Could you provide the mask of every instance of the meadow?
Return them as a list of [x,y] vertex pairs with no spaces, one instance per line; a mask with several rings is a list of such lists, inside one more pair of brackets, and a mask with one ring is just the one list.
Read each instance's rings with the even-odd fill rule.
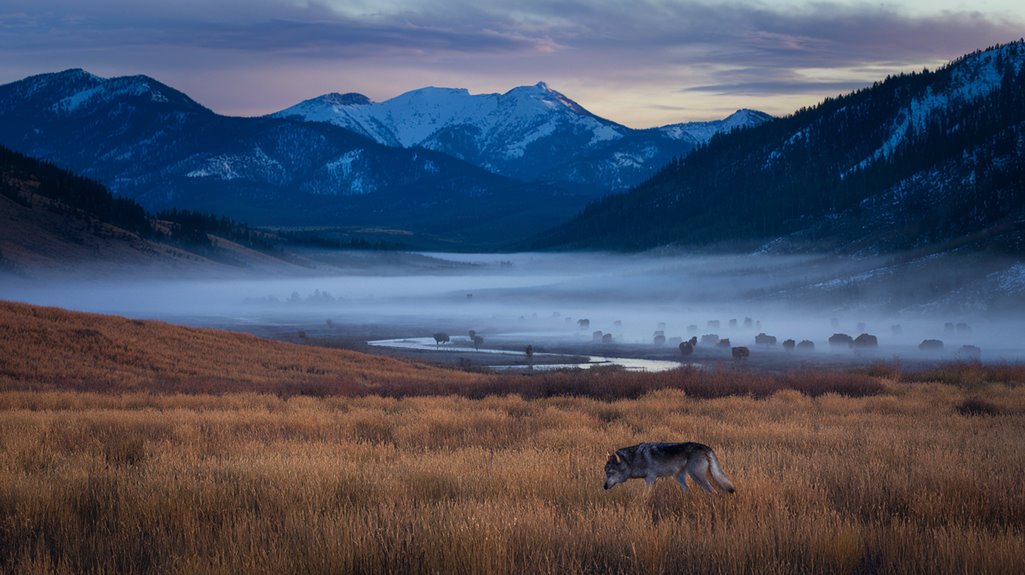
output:
[[[1025,541],[1025,368],[954,364],[925,373],[902,373],[898,365],[879,365],[861,372],[768,374],[690,370],[648,376],[611,371],[526,376],[475,374],[211,331],[3,303],[0,366],[0,571],[19,573],[380,573],[407,572],[503,573],[1018,573]],[[652,440],[696,440],[712,445],[737,488],[735,495],[682,492],[667,478],[648,488],[638,479],[604,492],[602,467],[610,449]],[[177,363],[160,363],[162,341],[185,349]],[[73,353],[54,344],[85,341]]]

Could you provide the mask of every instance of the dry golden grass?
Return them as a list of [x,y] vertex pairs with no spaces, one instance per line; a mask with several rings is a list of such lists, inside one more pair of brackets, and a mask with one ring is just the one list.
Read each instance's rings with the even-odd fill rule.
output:
[[[518,397],[321,398],[244,394],[214,396],[56,392],[0,392],[0,570],[19,572],[209,572],[288,573],[388,572],[547,573],[594,572],[855,573],[1016,572],[1025,553],[1025,389],[1000,387],[988,398],[1004,415],[965,417],[955,409],[966,396],[958,387],[915,383],[879,397],[806,396],[788,390],[766,398],[690,399],[676,391],[657,392],[637,399],[605,402],[582,398],[525,399]],[[684,494],[668,479],[649,489],[637,480],[605,493],[600,472],[608,449],[647,440],[695,439],[714,445],[739,491],[734,495]]]
[[[497,379],[384,361],[298,346],[267,345],[264,371],[249,371],[224,348],[210,358],[187,336],[180,342],[201,379],[218,367],[250,382],[210,394],[189,386],[154,387],[152,379],[123,367],[124,357],[80,349],[126,378],[80,386],[53,381],[49,391],[28,373],[32,385],[18,386],[22,359],[4,363],[0,400],[0,573],[371,573],[420,572],[493,573],[1018,573],[1025,550],[1025,390],[1018,370],[983,373],[973,383],[904,382],[868,375],[879,387],[870,394],[821,393],[811,373],[750,381],[722,397],[697,397],[680,390],[702,382],[726,387],[730,373],[651,379],[657,384],[684,381],[687,386],[640,393],[647,378],[617,374]],[[608,449],[652,440],[698,440],[712,445],[738,489],[735,495],[683,493],[666,478],[650,489],[637,480],[604,492],[601,472]],[[332,362],[331,378],[364,372],[365,386],[316,396],[275,393],[270,368]],[[113,332],[96,326],[110,319],[39,309],[58,316],[41,327],[25,318],[18,331],[50,346],[54,321],[125,342],[123,354],[149,354],[130,345],[131,336],[183,328],[127,321]],[[545,396],[581,389],[587,380],[603,389],[617,383],[629,386],[626,399]],[[37,360],[58,379],[67,375],[47,363],[83,364],[81,358],[56,351]],[[425,396],[397,391],[421,384],[462,395]],[[518,382],[533,390],[528,396],[494,394]],[[283,382],[303,383],[304,370],[279,370]],[[799,389],[749,394],[743,390],[792,384]],[[468,378],[452,389],[439,385],[438,377]],[[236,338],[231,334],[191,330],[199,338]],[[238,349],[265,344],[239,335]],[[187,380],[176,366],[162,373]],[[370,394],[377,385],[392,397]]]
[[269,341],[249,335],[216,330],[188,328],[155,321],[143,321],[0,301],[0,389],[73,389],[116,392],[137,390],[221,393],[228,391],[301,391],[306,388],[343,390],[370,387],[376,382],[393,382],[402,386],[439,380],[474,381],[473,375],[352,352]]

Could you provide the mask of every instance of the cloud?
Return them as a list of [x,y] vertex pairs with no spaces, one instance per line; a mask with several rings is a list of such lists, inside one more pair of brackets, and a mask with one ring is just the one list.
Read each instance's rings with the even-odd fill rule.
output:
[[[289,73],[295,87],[277,86],[278,99],[314,96],[299,89],[344,88],[386,98],[415,87],[413,81],[497,91],[543,79],[575,98],[582,92],[593,99],[584,103],[589,109],[642,108],[636,97],[650,103],[649,117],[695,107],[672,99],[684,94],[693,99],[730,95],[754,98],[752,106],[771,99],[791,105],[794,97],[806,100],[867,85],[889,73],[937,65],[970,51],[1018,38],[1025,27],[1022,17],[990,12],[924,8],[916,11],[884,5],[790,0],[772,4],[746,0],[722,3],[656,0],[518,0],[515,4],[468,0],[438,0],[428,3],[407,0],[238,0],[155,3],[130,0],[10,0],[0,12],[0,81],[13,81],[21,75],[78,66],[118,73],[166,74],[165,81],[187,88],[193,77],[266,77],[268,71],[293,70],[312,75],[307,81]],[[212,95],[199,98],[212,103],[228,102],[227,87],[198,86]],[[347,86],[326,86],[314,76],[351,78]],[[380,90],[376,95],[359,80]],[[620,103],[603,107],[601,99]],[[247,112],[261,106],[247,102]]]
[[680,92],[702,92],[715,94],[752,95],[770,95],[782,93],[798,93],[849,92],[865,87],[867,83],[859,81],[836,81],[832,82],[789,80],[780,80],[776,81],[758,81],[716,84],[712,85],[694,86],[683,88]]

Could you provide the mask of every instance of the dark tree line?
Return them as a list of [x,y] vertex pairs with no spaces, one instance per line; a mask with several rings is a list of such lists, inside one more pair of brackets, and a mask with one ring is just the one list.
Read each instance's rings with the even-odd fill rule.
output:
[[132,199],[114,197],[101,183],[74,174],[47,162],[41,161],[0,146],[0,193],[23,205],[28,205],[26,197],[22,195],[18,182],[30,181],[34,184],[31,188],[32,192],[58,202],[74,210],[80,210],[102,222],[108,223],[147,237],[153,234],[146,211]]
[[[23,189],[58,202],[50,209],[63,210],[76,210],[98,222],[112,225],[148,238],[166,240],[190,247],[212,247],[208,234],[220,236],[255,249],[268,250],[274,247],[274,236],[227,218],[190,210],[165,210],[154,215],[148,214],[144,208],[132,199],[115,197],[104,185],[53,165],[0,146],[0,194],[26,206],[31,204]],[[169,228],[159,222],[171,223]]]
[[208,235],[215,235],[255,249],[270,250],[275,246],[275,236],[261,230],[250,228],[247,224],[235,221],[229,218],[191,210],[170,209],[158,212],[154,217],[159,220],[173,223],[170,233],[172,239],[190,246],[212,246]]

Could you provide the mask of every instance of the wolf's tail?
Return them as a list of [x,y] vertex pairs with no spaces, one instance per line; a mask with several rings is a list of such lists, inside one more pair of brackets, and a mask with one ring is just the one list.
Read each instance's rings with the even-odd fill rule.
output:
[[729,478],[727,477],[719,463],[717,458],[712,450],[708,450],[707,454],[711,476],[718,486],[725,491],[731,493],[735,492],[735,488]]

